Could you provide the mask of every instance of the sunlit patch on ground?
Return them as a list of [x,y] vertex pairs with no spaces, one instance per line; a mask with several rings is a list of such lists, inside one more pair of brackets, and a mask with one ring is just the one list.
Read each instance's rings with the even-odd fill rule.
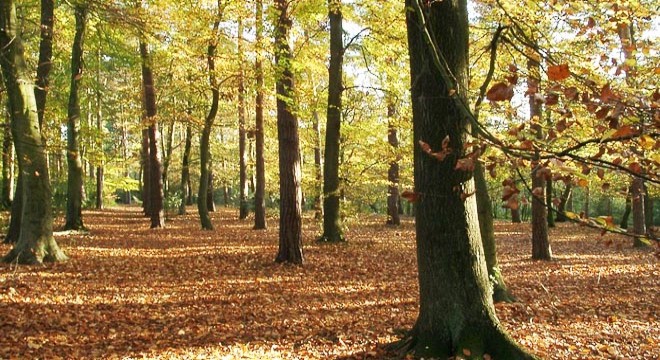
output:
[[[86,212],[85,219],[89,234],[57,234],[57,240],[71,258],[70,262],[31,268],[2,263],[0,269],[0,359],[63,358],[111,359],[174,358],[239,359],[382,359],[380,345],[394,341],[415,322],[417,307],[417,281],[413,223],[409,219],[399,228],[384,225],[384,217],[369,216],[363,223],[353,221],[347,233],[348,244],[331,245],[315,243],[319,226],[306,216],[305,237],[305,266],[299,268],[273,263],[277,247],[277,220],[270,218],[268,231],[253,231],[251,221],[238,221],[236,209],[221,209],[213,215],[215,231],[202,231],[192,208],[186,216],[172,217],[166,229],[148,230],[148,220],[136,208]],[[520,303],[497,305],[498,316],[515,339],[541,357],[552,359],[660,359],[657,341],[660,337],[657,296],[660,292],[660,272],[652,253],[632,249],[627,239],[617,238],[607,244],[592,230],[565,223],[550,231],[556,260],[548,263],[530,261],[530,225],[497,223],[497,234],[501,266],[508,285]],[[10,251],[8,245],[1,245],[0,252]]]

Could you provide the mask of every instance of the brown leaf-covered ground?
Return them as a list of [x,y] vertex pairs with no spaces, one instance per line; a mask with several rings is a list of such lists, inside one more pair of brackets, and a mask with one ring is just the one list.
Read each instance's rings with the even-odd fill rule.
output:
[[[213,215],[216,231],[201,231],[195,213],[172,218],[165,229],[151,231],[136,207],[88,212],[84,214],[89,234],[56,233],[57,240],[71,258],[67,263],[31,267],[0,264],[0,359],[140,359],[144,358],[173,359],[340,359],[383,358],[380,345],[395,341],[415,321],[417,306],[417,284],[413,224],[408,220],[400,229],[384,226],[382,217],[365,217],[349,222],[348,244],[326,245],[313,242],[319,227],[309,218],[305,230],[305,267],[278,265],[273,262],[277,248],[277,220],[270,218],[268,231],[251,231],[251,221],[238,221],[236,209],[221,209]],[[500,261],[509,286],[520,303],[497,305],[498,316],[515,339],[540,357],[554,359],[660,359],[659,278],[658,261],[651,251],[632,250],[630,240],[607,235],[603,241],[597,232],[571,224],[561,224],[550,232],[556,261],[548,263],[529,261],[530,225],[498,223],[497,228]],[[7,253],[9,246],[1,245],[0,253]]]

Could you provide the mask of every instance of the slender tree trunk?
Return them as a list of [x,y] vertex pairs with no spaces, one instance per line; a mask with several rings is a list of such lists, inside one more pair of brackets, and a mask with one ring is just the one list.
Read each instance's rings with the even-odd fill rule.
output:
[[511,218],[513,223],[520,223],[522,222],[520,208],[515,208],[517,209],[511,209]]
[[243,24],[239,19],[238,28],[238,47],[239,69],[238,100],[238,114],[239,136],[239,219],[243,220],[247,218],[249,213],[248,200],[248,190],[247,161],[247,136],[245,126],[246,122],[245,85],[243,43]]
[[298,122],[291,103],[294,93],[294,87],[292,69],[292,56],[288,41],[289,31],[293,22],[288,13],[289,2],[285,0],[275,0],[275,9],[277,16],[275,27],[275,52],[277,68],[276,78],[277,100],[277,114],[279,153],[280,192],[280,210],[279,249],[275,261],[296,264],[303,264],[302,239],[302,215],[301,166],[298,129]]
[[24,56],[24,51],[17,20],[14,0],[0,1],[0,63],[8,95],[13,137],[21,174],[22,201],[16,201],[23,204],[18,240],[8,254],[2,260],[6,262],[15,262],[23,264],[37,264],[46,261],[63,261],[68,259],[57,244],[53,236],[52,194],[50,186],[46,151],[39,128],[38,112],[35,98],[34,89]]
[[629,187],[626,195],[624,212],[622,216],[620,227],[627,230],[628,226],[629,218],[632,211],[632,209],[631,188]]
[[84,53],[84,42],[86,33],[88,10],[86,6],[80,5],[75,6],[76,30],[72,50],[70,90],[68,108],[67,135],[67,158],[68,170],[67,193],[67,201],[65,230],[76,230],[85,229],[82,214],[83,190],[83,176],[82,161],[80,147],[80,120],[81,114],[79,96],[80,86],[82,81],[84,61],[83,57]]
[[185,144],[182,159],[181,182],[181,200],[179,208],[179,215],[184,215],[186,212],[186,205],[188,204],[188,200],[191,196],[192,190],[190,187],[190,154],[192,146],[192,127],[189,123],[186,125],[185,136]]
[[35,98],[37,107],[39,124],[40,128],[42,127],[45,113],[45,107],[49,85],[49,76],[52,65],[53,29],[54,23],[54,0],[41,0],[40,33],[39,58],[38,62],[36,83],[35,90]]
[[494,231],[492,202],[488,193],[488,187],[483,167],[479,161],[475,162],[474,178],[475,183],[479,225],[489,279],[493,289],[493,302],[512,302],[516,301],[515,297],[510,294],[505,283],[501,270],[498,263],[495,235]]
[[210,161],[210,136],[212,131],[212,127],[218,111],[219,101],[219,90],[215,70],[215,56],[218,40],[219,25],[223,14],[223,9],[222,0],[217,0],[217,13],[215,21],[213,25],[212,37],[207,50],[207,60],[209,75],[209,82],[212,94],[212,103],[205,121],[200,142],[200,181],[198,195],[198,210],[202,229],[209,230],[213,230],[213,226],[209,214],[209,191],[211,176]]
[[328,0],[330,27],[330,57],[328,95],[327,118],[324,159],[323,216],[323,233],[318,241],[331,242],[340,242],[345,241],[341,225],[340,200],[339,162],[341,117],[342,105],[343,81],[343,58],[344,54],[343,39],[343,20],[341,0]]
[[583,214],[582,214],[584,218],[589,218],[590,216],[590,189],[588,186],[584,188],[584,197],[583,210]]
[[[552,260],[552,254],[548,236],[548,214],[545,185],[546,187],[546,179],[539,171],[541,166],[538,151],[535,158],[531,175],[533,192],[532,197],[532,259],[539,260]],[[534,125],[534,130],[538,139],[543,138],[542,129],[539,124],[542,113],[542,109],[541,102],[537,100],[535,94],[530,94],[529,98],[530,116]],[[529,59],[528,64],[529,77],[528,78],[528,87],[531,89],[539,89],[540,81],[540,65],[537,60]]]
[[[0,202],[3,208],[8,209],[11,207],[14,194],[14,159],[13,142],[11,136],[11,121],[7,115],[7,122],[3,126],[3,135],[2,172],[2,198]],[[4,100],[1,105],[4,111]]]
[[147,128],[143,128],[142,131],[141,163],[141,183],[143,206],[143,211],[145,216],[151,216],[152,212],[151,200],[150,193],[150,187],[151,185],[149,180],[151,177],[150,173],[151,165],[150,167],[149,142],[149,134]]
[[314,141],[314,163],[316,184],[316,194],[314,202],[315,215],[315,219],[319,220],[323,218],[323,167],[322,163],[321,136],[319,115],[316,109],[312,113],[313,119]]
[[[169,179],[169,169],[171,161],[173,149],[173,140],[175,129],[175,122],[174,120],[169,123],[167,132],[164,140],[165,144],[163,152],[164,156],[162,169],[162,180],[163,186],[164,198],[168,198],[170,192]],[[176,100],[175,103],[176,106]]]
[[[633,234],[638,235],[646,235],[646,228],[644,202],[644,183],[643,178],[635,177],[632,182],[631,190],[632,206]],[[635,237],[634,243],[634,247],[643,247],[648,246],[639,237]]]
[[558,222],[563,222],[567,221],[567,218],[564,212],[568,211],[567,206],[569,202],[572,198],[572,188],[573,188],[571,183],[567,183],[562,194],[558,208],[558,212],[555,221]]
[[255,113],[255,160],[256,182],[254,200],[255,211],[254,230],[266,229],[265,184],[264,135],[264,79],[262,46],[263,38],[263,5],[262,0],[256,0],[255,24],[256,30],[255,43],[256,41],[256,57],[255,64],[256,86]]
[[[97,58],[98,64],[96,70],[96,80],[97,84],[96,89],[96,126],[99,134],[103,134],[102,129],[103,129],[102,116],[102,105],[101,78],[102,48],[100,33],[102,31],[97,27],[97,34],[99,37],[99,46],[97,54]],[[104,191],[103,193],[104,181],[104,161],[102,159],[96,169],[96,209],[103,209]],[[101,149],[99,150],[103,151],[103,140],[101,137],[100,145]]]
[[[416,357],[444,359],[455,356],[463,356],[468,349],[474,358],[482,358],[486,353],[496,359],[514,360],[531,358],[506,335],[496,318],[480,234],[475,196],[464,196],[474,191],[474,182],[470,173],[455,170],[456,160],[464,154],[464,145],[469,129],[459,96],[464,97],[466,93],[468,56],[468,21],[466,0],[423,2],[406,0],[408,38],[411,71],[414,144],[424,141],[436,151],[447,136],[453,151],[443,162],[427,154],[417,145],[414,149],[414,184],[420,199],[416,205],[416,234],[419,275],[419,316],[409,336],[401,342],[401,351],[413,350]],[[441,56],[446,62],[433,62]],[[450,79],[456,79],[458,84],[449,84]]]
[[654,199],[648,194],[648,190],[645,185],[644,191],[646,196],[644,197],[645,219],[645,226],[648,233],[650,233],[652,228],[654,227]]
[[[214,174],[212,170],[211,171],[212,166],[212,162],[210,160],[209,163],[208,182],[207,189],[207,195],[206,200],[207,204],[207,208],[209,212],[215,212],[216,210],[215,198],[214,179]],[[223,185],[224,191],[224,199],[226,205],[228,200],[227,188]]]
[[163,228],[165,223],[163,193],[162,172],[161,161],[158,146],[158,126],[155,88],[152,70],[152,62],[147,43],[142,39],[140,39],[140,51],[142,62],[142,75],[144,96],[145,114],[145,121],[148,125],[147,132],[148,139],[149,177],[144,180],[149,183],[149,201],[151,224],[150,228]]
[[548,179],[546,183],[546,195],[547,217],[547,226],[550,228],[555,227],[555,218],[553,215],[552,207],[553,203],[553,191],[554,193],[553,186],[553,181],[552,179]]
[[387,204],[388,206],[387,211],[388,215],[387,220],[387,225],[400,225],[399,198],[399,165],[397,155],[396,153],[399,146],[398,134],[398,130],[394,123],[394,118],[396,111],[394,104],[390,102],[388,105],[388,140],[389,144],[393,149],[394,154],[394,159],[390,161],[388,172],[388,189]]

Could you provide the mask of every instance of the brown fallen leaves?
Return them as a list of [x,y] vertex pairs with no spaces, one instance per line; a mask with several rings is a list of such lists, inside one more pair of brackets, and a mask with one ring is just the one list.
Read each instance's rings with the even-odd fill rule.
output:
[[[85,213],[90,235],[66,234],[56,238],[71,258],[70,262],[29,268],[0,264],[0,358],[93,359],[149,358],[170,359],[378,359],[386,357],[379,345],[396,340],[416,321],[417,291],[413,225],[409,220],[400,228],[384,227],[384,217],[364,217],[347,232],[348,245],[325,245],[314,242],[316,227],[310,219],[305,220],[305,267],[292,267],[273,263],[277,248],[277,228],[253,232],[250,222],[236,221],[237,211],[225,208],[213,214],[217,231],[201,231],[195,215],[174,218],[164,230],[148,230],[148,221],[134,208]],[[552,359],[648,359],[660,357],[657,343],[660,336],[658,294],[660,289],[659,272],[653,253],[632,250],[627,240],[617,238],[607,247],[595,231],[565,223],[550,232],[557,261],[546,263],[529,261],[529,225],[499,223],[497,227],[500,262],[508,284],[521,303],[497,305],[498,316],[515,339],[541,357]],[[0,251],[4,254],[10,247],[2,244]]]

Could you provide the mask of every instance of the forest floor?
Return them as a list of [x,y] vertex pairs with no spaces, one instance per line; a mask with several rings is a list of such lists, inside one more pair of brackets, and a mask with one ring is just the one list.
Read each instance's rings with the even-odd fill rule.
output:
[[[271,218],[268,231],[251,231],[252,221],[238,221],[236,209],[221,209],[213,214],[216,231],[201,231],[193,209],[185,216],[172,217],[166,229],[148,230],[149,223],[136,208],[120,208],[101,211],[85,211],[84,217],[90,233],[56,233],[56,240],[70,257],[69,262],[33,267],[0,264],[0,359],[153,359],[383,359],[382,345],[395,341],[414,324],[417,312],[417,284],[414,226],[408,219],[401,228],[385,227],[381,216],[367,216],[349,221],[348,244],[331,245],[314,243],[319,228],[312,219],[306,218],[304,251],[306,264],[301,268],[273,263],[277,249],[277,219]],[[555,262],[530,261],[530,224],[496,224],[500,263],[509,288],[521,302],[496,305],[498,317],[514,339],[539,357],[550,359],[660,359],[660,272],[654,251],[633,250],[631,240],[607,234],[603,239],[598,232],[572,224],[562,224],[550,231]],[[9,252],[9,245],[0,245],[0,253]]]

